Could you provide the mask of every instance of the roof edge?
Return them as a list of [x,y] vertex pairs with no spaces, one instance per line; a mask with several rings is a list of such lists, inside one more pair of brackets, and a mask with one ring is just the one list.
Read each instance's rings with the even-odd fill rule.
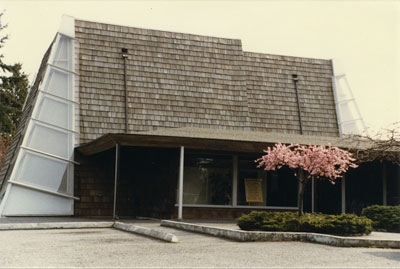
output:
[[[165,30],[146,28],[120,24],[102,22],[98,21],[75,18],[75,22],[76,21],[83,23],[87,23],[98,24],[117,27],[128,28],[134,29],[137,30],[143,30],[151,32],[161,32],[170,34],[181,35],[185,37],[208,39],[211,39],[207,41],[209,42],[216,43],[221,43],[234,45],[238,45],[242,46],[242,40],[239,38],[234,38],[220,37],[203,34],[197,34],[181,32]],[[227,42],[219,42],[222,41],[222,40]],[[214,42],[210,41],[213,40]]]
[[66,14],[62,15],[61,22],[59,28],[58,33],[65,35],[74,39],[75,37],[75,19],[73,16],[65,15]]

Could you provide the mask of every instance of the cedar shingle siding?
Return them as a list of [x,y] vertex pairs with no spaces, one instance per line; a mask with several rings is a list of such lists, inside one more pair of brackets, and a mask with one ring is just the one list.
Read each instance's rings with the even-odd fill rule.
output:
[[124,69],[121,48],[128,48],[128,71],[129,131],[147,131],[161,128],[182,127],[211,128],[252,131],[300,133],[295,88],[291,75],[296,73],[299,77],[299,90],[304,129],[304,134],[326,136],[339,136],[331,81],[332,71],[331,61],[325,60],[242,52],[241,40],[210,37],[126,27],[76,20],[76,38],[80,44],[79,52],[80,76],[80,142],[85,143],[107,133],[125,133]]
[[[79,43],[79,56],[80,143],[86,143],[107,133],[125,133],[124,64],[121,52],[121,48],[128,48],[128,69],[129,132],[148,131],[164,128],[188,127],[248,131],[290,133],[299,134],[300,130],[295,88],[291,74],[297,74],[303,123],[304,134],[333,137],[338,136],[338,128],[332,86],[332,65],[330,60],[313,59],[246,52],[242,50],[241,40],[211,37],[143,29],[75,20],[76,39]],[[45,55],[34,85],[31,90],[15,137],[0,173],[0,185],[8,179],[13,168],[26,127],[26,122],[30,118],[40,83],[43,78],[51,46]]]
[[248,103],[251,121],[251,126],[253,131],[269,131],[293,133],[299,133],[300,126],[299,121],[299,116],[296,98],[295,84],[292,79],[292,74],[297,74],[299,79],[298,86],[304,134],[326,136],[338,136],[338,130],[335,105],[332,88],[332,66],[330,61],[324,60],[254,53],[250,52],[244,52],[245,59],[244,68],[246,71],[246,77],[248,97]]

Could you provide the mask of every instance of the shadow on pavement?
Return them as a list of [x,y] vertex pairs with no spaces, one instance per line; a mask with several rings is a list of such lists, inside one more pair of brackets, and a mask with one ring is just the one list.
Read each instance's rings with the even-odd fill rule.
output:
[[386,258],[387,259],[396,261],[400,261],[400,252],[398,251],[389,251],[381,252],[373,251],[371,252],[366,252],[364,253],[369,254],[376,257]]

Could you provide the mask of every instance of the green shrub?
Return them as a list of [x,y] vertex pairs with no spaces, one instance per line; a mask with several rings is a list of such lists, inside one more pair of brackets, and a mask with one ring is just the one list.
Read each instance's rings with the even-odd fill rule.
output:
[[253,211],[249,214],[242,215],[238,220],[238,226],[243,230],[279,231],[298,232],[308,232],[323,233],[339,235],[369,234],[372,230],[372,221],[365,217],[360,217],[353,214],[329,215],[318,213],[307,213],[299,217],[296,212],[267,212]]
[[374,229],[376,230],[394,232],[400,232],[400,206],[387,206],[373,205],[363,209],[361,215],[366,217],[372,220],[372,224]]

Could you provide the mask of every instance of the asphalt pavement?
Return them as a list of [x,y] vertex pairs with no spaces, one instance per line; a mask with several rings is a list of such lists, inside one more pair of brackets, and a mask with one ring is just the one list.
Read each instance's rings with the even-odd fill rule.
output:
[[170,243],[109,228],[93,229],[24,230],[14,231],[0,231],[0,267],[4,268],[17,267],[54,267],[58,268],[66,267],[117,268],[123,267],[136,268],[150,267],[165,268],[199,268],[203,267],[224,268],[269,268],[273,267],[296,268],[400,268],[400,250],[392,249],[357,248],[344,248],[299,242],[236,242],[215,237],[183,231],[165,227],[160,227],[157,221],[130,220],[133,224],[157,229],[174,234],[179,238],[179,243]]

